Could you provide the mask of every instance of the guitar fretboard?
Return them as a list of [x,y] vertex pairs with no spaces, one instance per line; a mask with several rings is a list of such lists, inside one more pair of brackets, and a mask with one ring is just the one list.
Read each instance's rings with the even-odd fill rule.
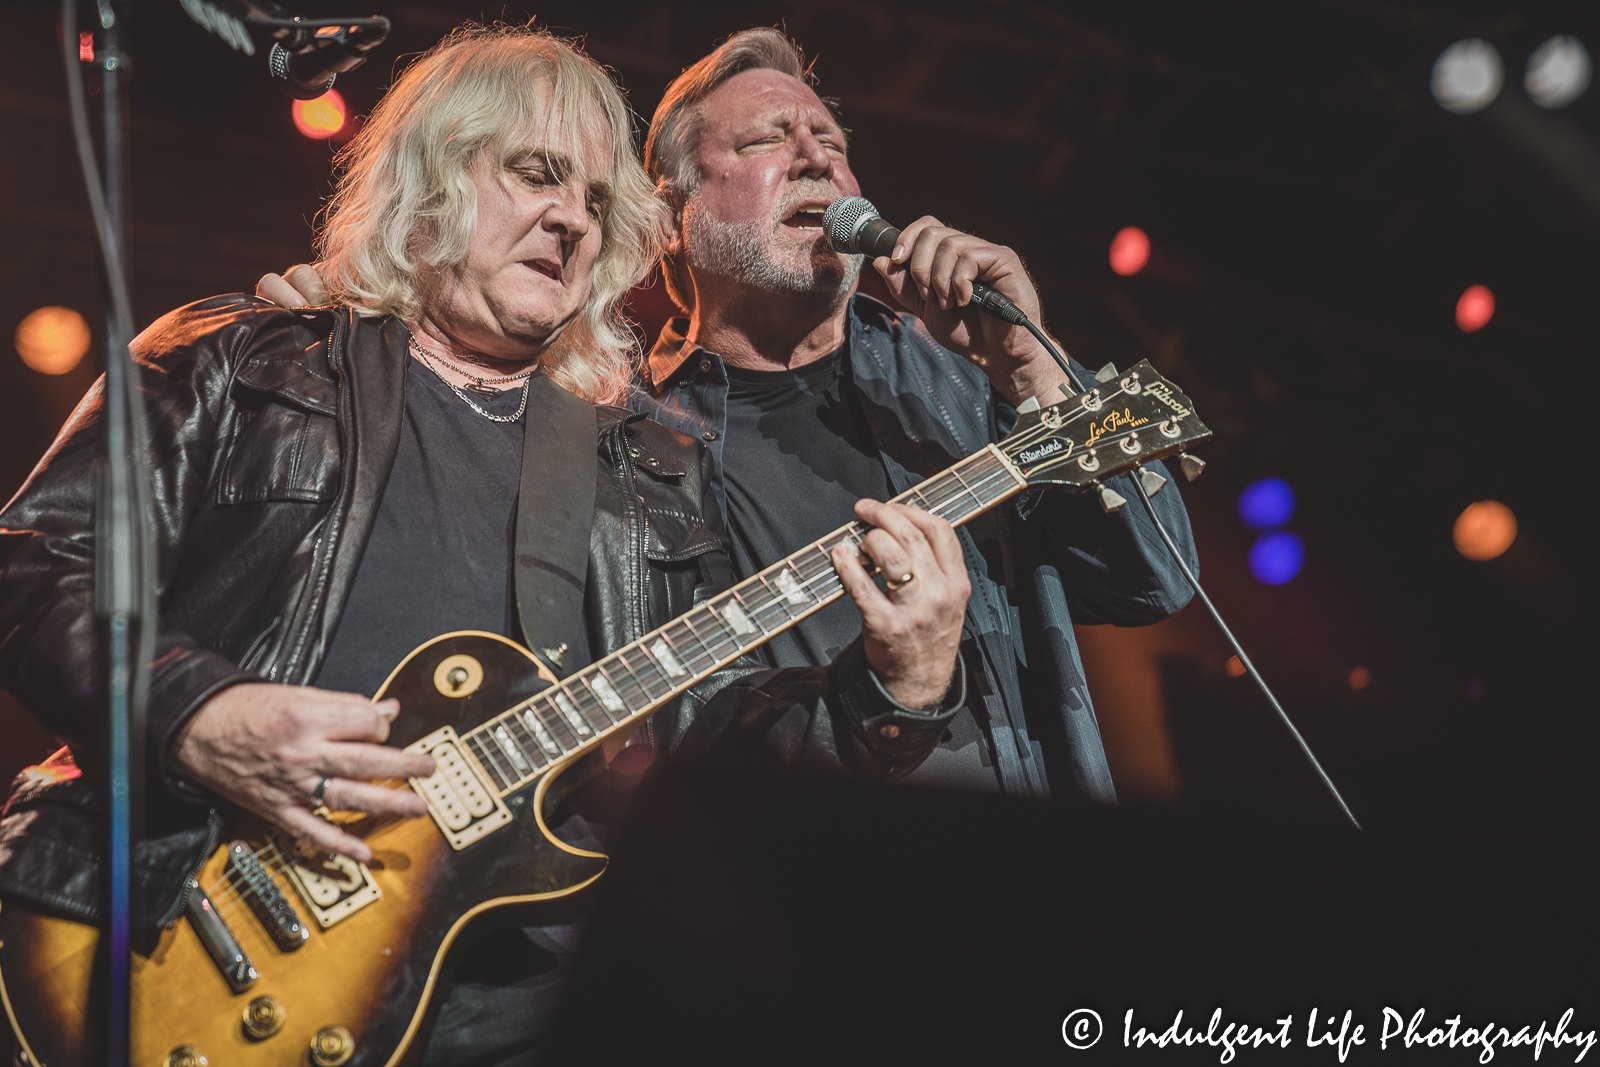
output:
[[[504,795],[518,789],[560,760],[590,746],[839,597],[844,591],[830,559],[833,548],[846,543],[857,551],[869,527],[857,521],[839,529],[691,611],[463,735],[464,744]],[[1025,488],[1027,483],[992,444],[894,499],[960,524]]]

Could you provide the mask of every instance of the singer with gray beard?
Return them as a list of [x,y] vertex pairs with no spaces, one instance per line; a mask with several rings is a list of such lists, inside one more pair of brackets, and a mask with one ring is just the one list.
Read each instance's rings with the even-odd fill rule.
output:
[[[1047,403],[1059,395],[1066,378],[1029,333],[968,307],[972,280],[983,280],[1039,324],[1044,322],[1034,287],[1017,253],[923,217],[904,229],[894,254],[872,263],[901,307],[895,309],[855,291],[863,257],[834,253],[823,234],[822,215],[835,198],[860,194],[839,117],[815,91],[801,50],[776,29],[738,33],[670,84],[652,120],[644,163],[673,216],[663,271],[669,292],[688,317],[670,321],[655,345],[630,402],[635,409],[708,443],[734,564],[743,578],[849,521],[858,498],[887,499],[1003,436],[1029,396]],[[1115,803],[1116,793],[1075,643],[1074,624],[1147,625],[1176,613],[1192,594],[1146,515],[1132,507],[1105,515],[1092,496],[1052,490],[1032,493],[957,530],[972,582],[961,651],[969,673],[968,701],[945,725],[940,743],[906,781],[1031,797],[1066,796]],[[825,665],[861,631],[861,613],[846,599],[816,613],[768,643],[763,653],[775,667]],[[1183,501],[1171,479],[1153,503],[1193,568],[1198,567]],[[284,301],[314,300],[319,281],[311,268],[295,268],[292,287],[269,275],[260,291]],[[1131,485],[1109,485],[1131,499]]]
[[[644,160],[676,223],[663,268],[671,295],[688,316],[669,323],[654,347],[633,407],[706,442],[714,458],[714,479],[740,576],[753,574],[848,520],[857,497],[887,499],[1004,435],[1027,397],[1055,400],[1066,378],[1030,334],[967,306],[973,280],[983,280],[1042,324],[1039,298],[1016,253],[922,217],[904,230],[894,254],[872,263],[902,308],[892,308],[855,291],[864,257],[834,253],[821,230],[822,213],[837,197],[860,195],[839,118],[813,89],[801,50],[776,29],[755,29],[735,35],[669,85],[653,119]],[[1020,796],[1077,796],[1114,803],[1115,791],[1074,640],[1073,624],[1145,625],[1167,617],[1185,605],[1191,593],[1147,516],[1130,507],[1105,515],[1092,496],[1048,491],[986,515],[959,530],[972,584],[962,650],[972,680],[967,703],[947,725],[940,744],[905,780]],[[861,613],[849,602],[836,602],[765,646],[773,667],[826,663],[860,631]],[[1193,566],[1197,565],[1183,502],[1170,482],[1154,503]]]

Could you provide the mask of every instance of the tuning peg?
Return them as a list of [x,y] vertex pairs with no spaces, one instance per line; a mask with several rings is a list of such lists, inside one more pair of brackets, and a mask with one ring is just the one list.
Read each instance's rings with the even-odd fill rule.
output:
[[1191,482],[1200,476],[1206,466],[1205,461],[1186,453],[1180,453],[1179,458],[1181,468],[1187,480]]
[[1139,474],[1140,482],[1147,496],[1152,497],[1158,494],[1167,483],[1167,479],[1158,473],[1147,468],[1141,468]]
[[1040,410],[1041,406],[1037,398],[1031,396],[1019,404],[1017,408],[1018,414],[1026,414]]
[[1119,373],[1113,362],[1108,362],[1096,373],[1095,377],[1097,382],[1103,383],[1109,381]]
[[1100,483],[1097,488],[1102,508],[1107,513],[1115,512],[1126,504],[1126,499],[1103,483]]

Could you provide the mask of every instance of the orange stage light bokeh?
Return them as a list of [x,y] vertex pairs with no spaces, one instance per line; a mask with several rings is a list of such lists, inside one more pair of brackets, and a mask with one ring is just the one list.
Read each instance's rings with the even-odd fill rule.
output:
[[1461,555],[1470,560],[1484,561],[1496,558],[1509,549],[1517,535],[1518,527],[1515,515],[1506,505],[1494,500],[1484,500],[1469,505],[1456,520],[1453,531],[1454,544]]
[[302,134],[312,139],[326,139],[340,132],[346,123],[346,109],[344,101],[337,91],[330,89],[321,96],[311,100],[297,100],[293,102],[292,112],[295,125]]
[[63,375],[76,367],[90,347],[91,332],[83,317],[72,309],[59,306],[47,306],[35,310],[25,317],[17,327],[14,336],[15,347],[24,364],[37,372],[50,375]]

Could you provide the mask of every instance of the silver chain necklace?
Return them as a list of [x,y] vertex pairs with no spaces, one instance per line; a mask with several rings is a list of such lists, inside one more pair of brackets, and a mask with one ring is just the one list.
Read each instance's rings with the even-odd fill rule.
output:
[[473,385],[468,387],[488,400],[487,387],[492,384],[521,380],[523,384],[521,401],[515,413],[509,416],[494,415],[483,409],[460,388],[448,380],[434,362],[448,363],[444,358],[421,345],[414,336],[410,340],[411,346],[422,359],[425,365],[465,403],[484,418],[497,423],[514,423],[523,416],[527,405],[532,375],[537,368],[533,368],[515,375],[497,378],[481,378],[455,367],[457,371],[474,379]]

